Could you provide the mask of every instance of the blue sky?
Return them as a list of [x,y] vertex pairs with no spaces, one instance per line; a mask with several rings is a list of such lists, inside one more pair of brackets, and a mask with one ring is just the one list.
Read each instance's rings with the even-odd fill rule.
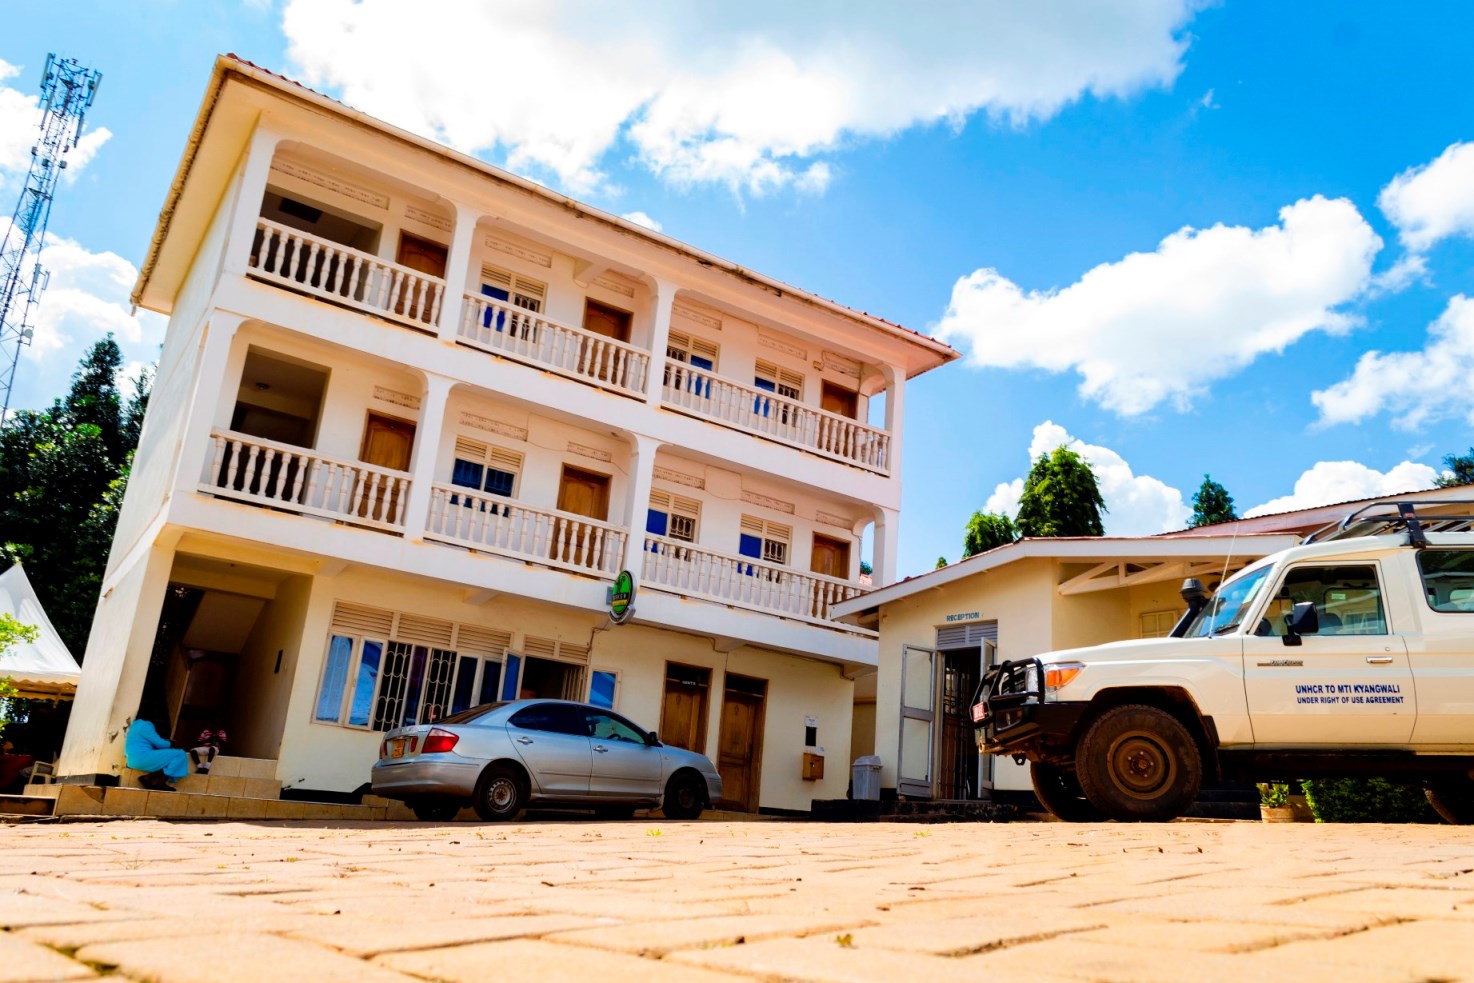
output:
[[130,317],[125,301],[217,53],[230,51],[620,214],[644,213],[667,233],[807,289],[947,339],[971,357],[914,382],[908,393],[901,573],[959,557],[962,523],[976,507],[1009,507],[1032,451],[1075,440],[1103,477],[1112,533],[1149,533],[1179,526],[1205,471],[1225,485],[1240,507],[1309,505],[1427,485],[1444,455],[1471,447],[1474,351],[1474,195],[1474,66],[1465,54],[1474,9],[1463,3],[1390,4],[1134,3],[913,5],[903,19],[881,4],[627,5],[423,0],[411,24],[391,0],[10,2],[0,60],[18,70],[0,81],[0,189],[9,208],[34,119],[25,113],[49,50],[102,71],[88,159],[56,201],[47,264],[54,270],[36,346],[25,355],[14,403],[40,406],[59,393],[83,348],[107,328],[119,333],[130,361],[151,362],[164,326],[154,315]]

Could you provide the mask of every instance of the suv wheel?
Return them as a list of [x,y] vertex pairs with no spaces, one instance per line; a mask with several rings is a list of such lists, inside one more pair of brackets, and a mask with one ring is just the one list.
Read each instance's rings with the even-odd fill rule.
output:
[[1102,820],[1107,817],[1085,798],[1074,769],[1035,761],[1031,766],[1031,778],[1034,792],[1044,809],[1062,822],[1089,822]]
[[1454,779],[1433,784],[1425,792],[1428,801],[1438,815],[1447,823],[1455,825],[1474,825],[1474,779]]
[[1087,801],[1111,818],[1123,821],[1164,822],[1181,816],[1192,804],[1201,785],[1202,761],[1196,742],[1181,721],[1166,711],[1143,705],[1125,705],[1108,710],[1092,723],[1077,747],[1076,772]]

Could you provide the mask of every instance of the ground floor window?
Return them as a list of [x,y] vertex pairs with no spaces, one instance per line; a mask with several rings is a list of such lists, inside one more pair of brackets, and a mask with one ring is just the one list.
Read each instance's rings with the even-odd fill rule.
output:
[[619,675],[615,670],[592,670],[590,681],[590,689],[588,697],[588,702],[593,705],[612,710],[616,707],[619,679]]

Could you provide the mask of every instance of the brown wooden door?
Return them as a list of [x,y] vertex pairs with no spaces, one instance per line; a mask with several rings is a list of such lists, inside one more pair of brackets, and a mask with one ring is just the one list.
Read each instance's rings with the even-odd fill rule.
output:
[[[415,424],[370,412],[365,428],[360,455],[360,461],[391,470],[404,472],[409,470],[415,434]],[[360,475],[359,481],[362,490],[357,514],[361,517],[392,521],[399,507],[399,482],[382,476],[375,482],[371,476]]]
[[840,579],[848,580],[850,576],[850,544],[844,541],[816,534],[813,539],[813,545],[811,557],[811,572]]
[[658,735],[662,742],[705,754],[707,712],[710,677],[710,669],[667,663],[660,729]]
[[856,419],[858,411],[858,394],[853,390],[847,389],[826,381],[821,386],[821,409],[852,419]]
[[[628,312],[591,300],[587,300],[583,325],[586,330],[601,336],[622,342],[629,341],[632,315]],[[591,352],[589,356],[589,371],[597,378],[603,381],[612,381],[623,360],[622,352],[607,344]]]
[[[401,233],[397,256],[398,264],[428,276],[444,279],[447,261],[447,249],[439,244],[407,234]],[[395,312],[402,315],[408,313],[427,323],[431,320],[433,305],[428,286],[406,282],[400,289],[395,304]]]
[[758,809],[761,754],[761,739],[765,699],[766,681],[729,675],[723,699],[717,766],[723,780],[724,798],[731,806],[741,811],[754,812]]
[[[561,479],[557,507],[560,511],[604,521],[608,514],[609,476],[568,466],[564,466]],[[600,567],[602,557],[589,555],[590,551],[601,552],[606,548],[604,537],[573,521],[561,518],[554,524],[550,554],[552,558],[584,567]]]

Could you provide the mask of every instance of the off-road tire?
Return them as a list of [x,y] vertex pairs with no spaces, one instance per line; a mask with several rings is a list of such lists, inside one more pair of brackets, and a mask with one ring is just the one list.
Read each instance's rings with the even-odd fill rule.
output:
[[1076,773],[1087,801],[1107,816],[1120,821],[1166,822],[1183,815],[1194,802],[1202,782],[1202,762],[1198,746],[1186,726],[1170,713],[1147,705],[1124,705],[1106,711],[1089,726],[1076,749]]
[[1031,766],[1031,778],[1034,792],[1043,808],[1062,822],[1088,822],[1101,821],[1108,818],[1085,798],[1074,769],[1035,761]]
[[676,820],[693,820],[698,818],[704,809],[705,795],[702,780],[693,774],[678,774],[669,779],[662,805],[662,812],[666,818]]
[[525,778],[514,768],[503,765],[491,765],[484,771],[477,782],[472,806],[480,818],[487,822],[509,821],[519,814],[528,800],[528,791]]
[[1438,815],[1447,823],[1453,825],[1474,825],[1474,779],[1454,779],[1437,783],[1426,789],[1425,794],[1429,803]]
[[461,803],[451,800],[429,798],[412,800],[406,803],[410,808],[418,820],[426,822],[447,822],[453,820],[460,811]]

